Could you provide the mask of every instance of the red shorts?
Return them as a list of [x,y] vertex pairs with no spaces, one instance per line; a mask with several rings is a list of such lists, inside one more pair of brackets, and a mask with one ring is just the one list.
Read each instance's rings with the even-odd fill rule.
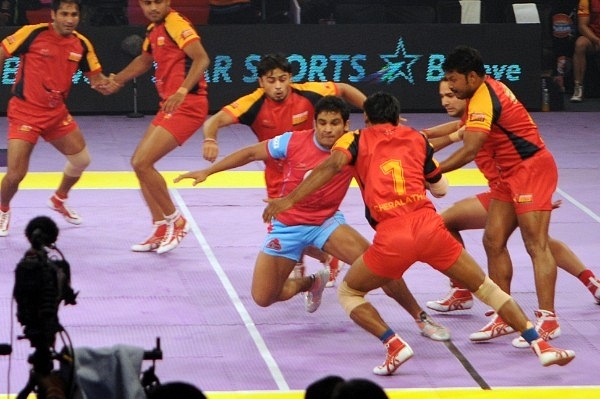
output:
[[476,197],[487,212],[488,208],[489,209],[490,202],[492,198],[491,197],[491,192],[487,191],[482,193],[476,194]]
[[168,114],[161,110],[156,115],[151,123],[155,126],[161,126],[174,136],[180,146],[191,137],[203,124],[208,114],[208,100],[206,96],[192,94],[188,94],[182,104],[172,113]]
[[372,244],[363,255],[363,259],[368,268],[375,274],[393,279],[399,279],[407,269],[417,261],[426,263],[440,271],[446,270],[455,263],[463,250],[461,245],[449,232],[444,225],[444,221],[438,213],[429,208],[423,208],[403,217],[399,217],[380,222],[376,227],[376,232]]
[[8,127],[7,139],[20,139],[31,143],[36,144],[40,136],[47,141],[51,141],[64,136],[78,129],[78,125],[73,118],[64,104],[61,105],[56,108],[42,108],[32,105],[27,102],[16,97],[12,97],[9,102],[7,111]]
[[505,202],[512,202],[517,215],[533,211],[552,211],[552,197],[557,187],[558,175],[557,166],[551,153],[546,150],[542,150],[533,157],[526,160],[515,166],[507,173],[502,173],[497,185],[492,186],[491,191],[492,198]]

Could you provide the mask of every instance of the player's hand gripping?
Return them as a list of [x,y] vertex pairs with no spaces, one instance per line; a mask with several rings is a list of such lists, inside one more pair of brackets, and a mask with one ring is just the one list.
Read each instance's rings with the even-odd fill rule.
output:
[[267,199],[263,200],[268,203],[263,212],[263,221],[268,223],[280,213],[292,208],[293,204],[287,197],[279,198]]

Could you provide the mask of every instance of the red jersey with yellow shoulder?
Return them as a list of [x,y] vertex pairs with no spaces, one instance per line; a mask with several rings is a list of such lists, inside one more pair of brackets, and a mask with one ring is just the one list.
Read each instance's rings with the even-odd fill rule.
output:
[[8,57],[17,56],[21,59],[12,91],[15,96],[31,104],[44,108],[55,108],[64,103],[72,86],[73,76],[78,69],[88,76],[101,73],[102,69],[91,42],[81,34],[75,31],[70,35],[64,36],[57,33],[50,22],[40,24],[23,26],[14,33],[3,39],[1,45]]
[[267,140],[288,131],[292,131],[312,129],[314,121],[314,106],[320,98],[329,95],[338,95],[339,91],[334,82],[308,82],[300,84],[296,83],[291,84],[289,95],[282,101],[275,101],[267,97],[261,87],[253,92],[236,100],[222,109],[231,115],[237,123],[249,126],[260,141]]
[[425,180],[436,182],[441,174],[440,166],[433,156],[434,150],[425,137],[417,131],[407,126],[400,125],[396,126],[388,123],[374,125],[364,129],[344,134],[333,146],[333,151],[344,151],[354,167],[354,176],[361,190],[369,223],[374,227],[379,222],[407,214],[422,208],[429,208],[435,211],[435,207],[426,195]]
[[465,134],[470,131],[487,133],[488,139],[485,144],[486,148],[493,148],[493,157],[500,170],[507,170],[519,164],[524,160],[534,156],[538,151],[546,149],[537,126],[523,105],[506,85],[486,75],[485,80],[467,102],[467,118],[465,122]]
[[589,26],[596,36],[600,36],[600,0],[580,0],[578,5],[578,9],[577,16],[587,16],[590,18],[589,22]]
[[[155,73],[155,83],[160,99],[165,100],[178,90],[187,75],[192,61],[182,50],[190,43],[201,39],[189,20],[172,9],[162,23],[152,23],[147,27],[146,36],[142,46],[143,51],[151,54],[157,65]],[[207,84],[203,76],[196,86],[188,92],[195,94],[206,95]]]

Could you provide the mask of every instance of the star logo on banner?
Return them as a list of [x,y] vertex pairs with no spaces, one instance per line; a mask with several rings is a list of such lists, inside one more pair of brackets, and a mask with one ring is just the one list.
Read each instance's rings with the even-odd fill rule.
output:
[[415,84],[412,72],[412,67],[422,55],[417,55],[407,54],[404,42],[402,37],[399,37],[394,54],[380,54],[380,58],[386,62],[385,66],[377,72],[366,77],[363,81],[370,81],[385,82],[389,84],[401,78],[403,78],[410,83]]

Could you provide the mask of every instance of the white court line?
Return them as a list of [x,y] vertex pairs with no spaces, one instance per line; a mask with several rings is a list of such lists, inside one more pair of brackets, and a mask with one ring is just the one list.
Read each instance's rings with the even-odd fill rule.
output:
[[557,188],[557,192],[564,197],[570,202],[583,212],[589,216],[596,221],[600,223],[600,216],[596,214],[591,210],[587,207],[565,192],[559,188]]
[[230,299],[238,312],[264,361],[267,365],[274,380],[280,390],[289,391],[290,389],[280,369],[259,332],[258,331],[255,324],[244,305],[242,303],[235,289],[230,281],[199,228],[183,199],[176,189],[169,189],[180,210],[191,225],[191,230],[194,234],[211,265],[225,289]]

